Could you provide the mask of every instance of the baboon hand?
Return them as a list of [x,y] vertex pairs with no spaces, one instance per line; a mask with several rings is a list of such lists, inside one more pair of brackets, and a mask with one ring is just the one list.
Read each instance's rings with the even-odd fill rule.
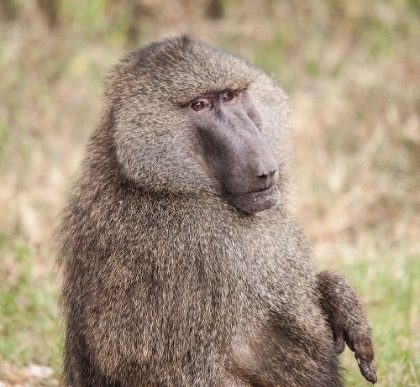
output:
[[344,352],[346,343],[350,350],[354,352],[361,374],[370,382],[374,384],[377,382],[376,368],[373,359],[373,345],[369,335],[368,337],[354,332],[349,332],[344,329],[336,329],[337,330],[333,330],[335,347],[338,355]]
[[321,306],[326,314],[327,318],[332,330],[335,348],[338,354],[342,353],[345,348],[345,343],[354,352],[360,370],[363,376],[370,382],[374,384],[377,380],[376,369],[374,363],[374,351],[371,336],[371,332],[366,317],[363,306],[356,293],[346,278],[338,274],[328,271],[324,271],[317,274],[317,284],[320,295]]
[[370,336],[356,335],[348,335],[347,344],[350,349],[355,352],[355,356],[361,373],[367,380],[373,384],[377,382],[376,368],[373,360],[374,356],[373,345]]
[[375,365],[374,366],[373,360],[367,361],[366,359],[355,354],[356,359],[358,363],[360,371],[365,378],[373,384],[377,383],[377,377]]

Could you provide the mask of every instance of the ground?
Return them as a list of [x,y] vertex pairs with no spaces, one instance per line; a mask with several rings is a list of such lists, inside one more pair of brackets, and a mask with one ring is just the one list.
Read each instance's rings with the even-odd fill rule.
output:
[[[338,270],[352,281],[364,301],[372,328],[377,357],[379,386],[420,386],[420,117],[420,3],[415,0],[382,0],[367,2],[363,0],[261,1],[126,0],[118,2],[107,0],[3,0],[0,5],[0,369],[0,386],[58,386],[61,370],[62,328],[57,306],[58,276],[54,269],[55,256],[51,248],[51,236],[87,139],[100,116],[102,84],[105,74],[122,55],[153,40],[186,33],[241,56],[272,74],[289,94],[293,113],[293,128],[296,158],[297,210],[303,226],[311,240],[318,266]],[[348,386],[365,385],[351,352],[347,350],[342,356]]]

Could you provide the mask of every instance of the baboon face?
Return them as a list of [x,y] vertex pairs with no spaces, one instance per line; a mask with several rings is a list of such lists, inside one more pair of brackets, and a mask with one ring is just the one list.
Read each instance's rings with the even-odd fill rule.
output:
[[183,38],[152,45],[130,55],[119,64],[109,78],[107,95],[111,104],[116,157],[121,172],[124,177],[145,191],[160,191],[170,193],[217,194],[241,211],[247,213],[255,213],[272,207],[285,198],[289,149],[286,97],[280,88],[260,70],[241,59],[187,38]]
[[275,159],[261,132],[261,121],[257,112],[253,106],[246,90],[224,90],[219,92],[209,93],[193,100],[188,106],[188,115],[196,131],[197,139],[197,155],[203,168],[220,191],[239,209],[248,213],[255,213],[272,207],[279,201],[279,191],[276,185],[278,179],[277,164]]

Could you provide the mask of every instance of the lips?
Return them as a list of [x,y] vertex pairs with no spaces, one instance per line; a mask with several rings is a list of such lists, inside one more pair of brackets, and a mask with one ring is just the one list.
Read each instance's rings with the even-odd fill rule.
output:
[[242,194],[236,194],[231,196],[231,200],[233,204],[240,210],[247,213],[256,213],[271,208],[280,202],[280,193],[277,187],[274,185],[266,189]]

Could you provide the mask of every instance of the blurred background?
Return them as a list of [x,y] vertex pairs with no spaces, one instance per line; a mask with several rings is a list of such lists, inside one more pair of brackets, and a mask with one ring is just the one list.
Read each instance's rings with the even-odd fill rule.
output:
[[[340,270],[353,282],[365,303],[373,332],[379,376],[378,386],[420,386],[420,0],[242,0],[90,0],[0,0],[0,386],[56,386],[60,384],[62,340],[63,329],[57,311],[57,283],[50,235],[55,226],[87,139],[100,117],[104,76],[121,56],[151,41],[184,33],[241,56],[272,74],[292,98],[299,217],[312,243],[318,267]],[[348,350],[341,356],[348,387],[368,385],[360,375],[352,353]]]

